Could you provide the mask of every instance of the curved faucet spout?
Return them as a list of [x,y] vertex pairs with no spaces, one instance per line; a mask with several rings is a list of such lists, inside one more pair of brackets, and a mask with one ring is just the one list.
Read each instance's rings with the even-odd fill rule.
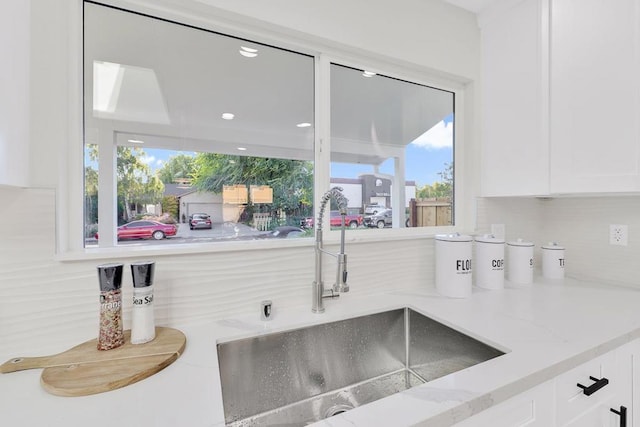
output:
[[[344,252],[345,240],[345,217],[347,212],[348,200],[344,195],[342,187],[333,187],[323,195],[316,224],[315,263],[315,279],[312,285],[312,310],[315,314],[324,312],[323,298],[336,298],[340,292],[348,292],[349,288],[347,284],[347,257]],[[324,213],[327,203],[332,199],[336,201],[341,217],[341,229],[340,252],[336,254],[330,253],[323,249],[322,225]],[[338,262],[336,277],[336,281],[332,289],[325,292],[324,285],[322,278],[322,258],[323,252],[336,257]]]

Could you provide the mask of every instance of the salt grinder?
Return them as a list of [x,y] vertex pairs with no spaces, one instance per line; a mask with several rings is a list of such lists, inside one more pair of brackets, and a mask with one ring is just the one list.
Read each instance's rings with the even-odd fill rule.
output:
[[154,262],[145,261],[131,264],[131,268],[134,288],[133,297],[131,340],[131,344],[142,344],[150,341],[155,338],[155,324],[153,298],[153,292]]
[[121,285],[123,268],[123,264],[112,263],[114,264],[105,264],[97,266],[100,288],[100,315],[99,332],[97,346],[97,350],[108,350],[119,347],[124,344],[124,338],[122,316],[122,304]]

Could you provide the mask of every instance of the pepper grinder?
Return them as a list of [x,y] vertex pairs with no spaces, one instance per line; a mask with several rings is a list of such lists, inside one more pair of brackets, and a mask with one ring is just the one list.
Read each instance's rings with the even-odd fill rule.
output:
[[153,301],[153,280],[155,263],[148,261],[131,263],[131,268],[134,288],[133,297],[131,340],[131,344],[142,344],[151,341],[155,338],[155,323]]
[[124,338],[122,316],[122,305],[121,284],[123,268],[123,264],[112,263],[114,264],[105,264],[97,266],[100,288],[100,313],[99,332],[97,346],[97,350],[108,350],[119,347],[124,344]]

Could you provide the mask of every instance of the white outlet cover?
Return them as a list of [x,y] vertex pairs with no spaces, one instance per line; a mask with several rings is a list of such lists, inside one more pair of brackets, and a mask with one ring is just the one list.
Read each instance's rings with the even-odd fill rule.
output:
[[628,226],[619,224],[611,224],[609,232],[609,241],[610,245],[614,245],[627,246],[628,242]]

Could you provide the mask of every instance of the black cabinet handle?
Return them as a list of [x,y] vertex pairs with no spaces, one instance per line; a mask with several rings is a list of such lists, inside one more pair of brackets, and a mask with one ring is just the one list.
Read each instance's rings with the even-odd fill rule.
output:
[[620,410],[616,410],[610,407],[610,411],[620,416],[620,421],[619,426],[622,427],[627,427],[627,408],[624,406],[620,406]]
[[588,387],[578,383],[577,386],[583,389],[583,393],[588,396],[589,396],[608,384],[609,380],[608,379],[604,377],[600,379],[595,378],[591,376],[589,377],[594,383]]

